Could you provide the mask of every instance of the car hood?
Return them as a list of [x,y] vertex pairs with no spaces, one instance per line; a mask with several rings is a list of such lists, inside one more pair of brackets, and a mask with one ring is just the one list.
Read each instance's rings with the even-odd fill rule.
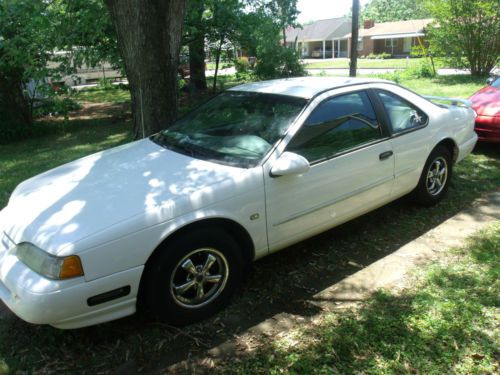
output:
[[486,86],[474,94],[468,99],[472,102],[472,106],[478,115],[483,116],[491,116],[493,117],[500,116],[500,89],[490,86]]
[[[137,215],[147,215],[154,212],[148,226],[167,220],[193,209],[192,205],[173,204],[224,180],[239,178],[245,169],[231,167],[192,158],[163,148],[148,139],[144,139],[85,157],[36,176],[20,184],[13,193],[8,204],[0,214],[0,227],[15,243],[30,242],[50,253],[57,254],[66,247]],[[159,206],[162,214],[158,214]]]

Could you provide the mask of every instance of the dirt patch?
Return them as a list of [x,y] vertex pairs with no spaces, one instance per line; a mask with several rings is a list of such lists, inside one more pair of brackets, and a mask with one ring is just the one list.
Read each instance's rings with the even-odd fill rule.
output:
[[100,103],[82,102],[82,108],[76,111],[70,112],[69,117],[70,120],[78,119],[81,120],[111,118],[123,118],[131,116],[130,103]]

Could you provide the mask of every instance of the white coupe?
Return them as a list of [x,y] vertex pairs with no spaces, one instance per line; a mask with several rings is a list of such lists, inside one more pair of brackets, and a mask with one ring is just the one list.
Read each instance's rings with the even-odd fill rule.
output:
[[166,130],[151,137],[88,156],[31,178],[18,186],[0,215],[0,298],[19,317],[31,323],[48,324],[60,328],[79,328],[131,315],[141,305],[169,323],[181,325],[200,320],[212,314],[226,304],[238,285],[245,264],[352,219],[409,193],[424,205],[436,204],[447,191],[453,165],[471,153],[477,139],[474,129],[475,114],[468,102],[458,100],[447,105],[437,104],[389,81],[364,79],[308,77],[244,84],[222,93],[179,120]]

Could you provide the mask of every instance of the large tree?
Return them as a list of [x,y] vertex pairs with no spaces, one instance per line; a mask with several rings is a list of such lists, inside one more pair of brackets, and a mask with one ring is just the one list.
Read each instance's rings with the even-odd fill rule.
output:
[[428,38],[430,42],[430,50],[435,54],[443,56],[456,67],[465,67],[470,69],[472,75],[487,75],[492,68],[500,61],[500,0],[444,0],[436,1],[426,0],[427,9],[431,12],[434,22],[428,29]]
[[125,69],[130,86],[135,132],[136,138],[142,138],[159,131],[173,122],[177,116],[178,94],[177,72],[182,29],[187,0],[104,0],[107,6],[116,29],[119,49],[124,62]]
[[373,20],[377,22],[383,22],[429,18],[429,11],[422,5],[422,0],[373,0],[364,6],[361,12],[361,18],[364,20]]

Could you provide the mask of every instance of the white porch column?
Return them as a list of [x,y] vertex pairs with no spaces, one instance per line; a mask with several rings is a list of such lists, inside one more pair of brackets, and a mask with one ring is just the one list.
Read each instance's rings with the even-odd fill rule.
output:
[[323,45],[323,59],[325,59],[326,51],[325,52],[326,46],[326,41],[324,40],[322,41]]

